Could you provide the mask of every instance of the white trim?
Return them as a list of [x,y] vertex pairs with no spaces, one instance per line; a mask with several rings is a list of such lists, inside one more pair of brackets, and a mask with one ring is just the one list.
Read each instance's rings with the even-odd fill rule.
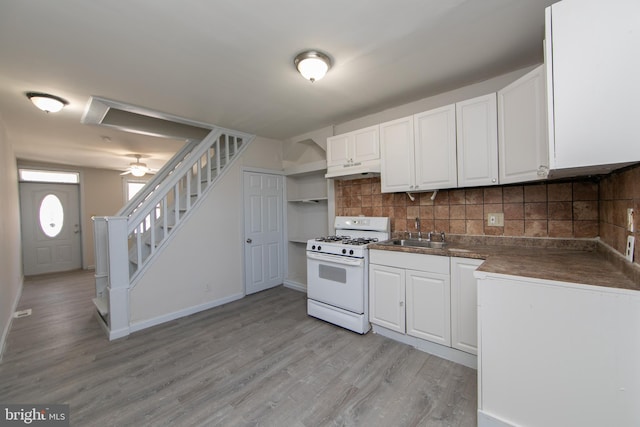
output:
[[516,425],[500,419],[486,413],[481,410],[478,410],[477,417],[478,427],[516,427]]
[[14,300],[12,304],[12,308],[10,312],[10,316],[7,323],[5,328],[2,332],[0,339],[0,363],[3,357],[5,348],[6,340],[10,331],[12,324],[14,318],[13,315],[16,311],[22,294],[24,282],[24,276],[20,275],[20,282],[18,287],[18,291]]
[[[138,331],[167,322],[216,307],[231,302],[244,298],[244,293],[237,293],[227,297],[190,307],[170,313],[159,316],[149,319],[129,324],[128,333],[132,333]],[[111,335],[116,333],[119,331],[111,331]]]
[[285,279],[283,283],[283,286],[290,289],[305,293],[307,293],[307,287],[302,284],[298,282],[286,279]]
[[449,347],[439,344],[400,333],[388,329],[374,324],[372,326],[373,332],[396,341],[412,346],[416,349],[477,370],[477,356]]

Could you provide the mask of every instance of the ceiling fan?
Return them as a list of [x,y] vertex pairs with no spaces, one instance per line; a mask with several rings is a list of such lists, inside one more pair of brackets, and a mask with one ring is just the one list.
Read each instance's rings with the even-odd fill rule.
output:
[[126,171],[125,171],[119,175],[125,175],[130,174],[135,177],[141,177],[147,174],[152,174],[157,171],[150,169],[145,163],[139,162],[142,155],[138,154],[133,155],[136,159],[136,161],[131,163],[130,164]]

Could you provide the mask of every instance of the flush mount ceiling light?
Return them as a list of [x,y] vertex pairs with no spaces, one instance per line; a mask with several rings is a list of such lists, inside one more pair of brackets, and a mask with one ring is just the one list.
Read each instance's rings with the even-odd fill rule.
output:
[[68,101],[56,96],[48,94],[35,92],[27,92],[26,95],[36,107],[48,113],[51,112],[57,112],[61,110],[64,106],[68,105]]
[[294,60],[294,63],[297,69],[303,77],[313,82],[322,79],[331,66],[331,60],[328,55],[318,51],[310,50],[301,53],[296,56]]

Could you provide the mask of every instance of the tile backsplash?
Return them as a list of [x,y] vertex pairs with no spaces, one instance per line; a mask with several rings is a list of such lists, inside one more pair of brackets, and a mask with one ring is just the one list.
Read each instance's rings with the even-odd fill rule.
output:
[[[440,190],[432,201],[432,192],[413,193],[414,201],[405,193],[381,193],[379,177],[355,180],[335,181],[336,215],[387,216],[391,218],[391,231],[415,231],[415,218],[420,217],[422,231],[442,231],[455,234],[542,237],[598,237],[598,225],[599,205],[597,180],[582,180],[475,188]],[[489,213],[504,213],[504,226],[488,226],[487,221]]]
[[[440,190],[432,201],[432,192],[413,193],[414,201],[405,193],[381,193],[380,178],[335,181],[336,215],[346,215],[387,216],[391,218],[391,232],[415,231],[415,218],[420,217],[422,231],[444,231],[448,233],[469,235],[517,236],[534,237],[589,238],[598,237],[619,252],[624,253],[627,236],[631,234],[627,229],[627,208],[633,208],[635,212],[634,236],[638,239],[640,224],[640,163],[602,177],[574,179],[570,180],[475,188]],[[487,226],[487,218],[489,213],[504,213],[504,226]],[[640,248],[640,241],[635,246]]]
[[[599,190],[600,194],[599,203],[599,234],[602,240],[622,254],[625,252],[627,236],[634,235],[636,239],[635,250],[635,263],[640,263],[640,234],[637,230],[640,226],[640,164],[613,172],[606,176],[600,181]],[[627,227],[627,211],[630,207],[634,209],[634,232],[628,232]]]

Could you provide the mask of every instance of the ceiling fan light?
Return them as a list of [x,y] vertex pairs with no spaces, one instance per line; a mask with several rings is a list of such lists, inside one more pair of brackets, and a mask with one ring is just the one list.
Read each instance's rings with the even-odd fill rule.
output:
[[51,112],[55,113],[61,110],[64,106],[68,105],[68,102],[62,98],[52,95],[42,93],[32,92],[28,92],[26,95],[37,108],[48,113]]
[[322,79],[331,66],[331,60],[326,54],[316,51],[305,51],[296,56],[294,63],[297,69],[304,78],[313,82]]
[[130,169],[131,175],[135,176],[136,177],[140,177],[144,176],[146,172],[145,168],[140,167],[135,165],[132,165]]

